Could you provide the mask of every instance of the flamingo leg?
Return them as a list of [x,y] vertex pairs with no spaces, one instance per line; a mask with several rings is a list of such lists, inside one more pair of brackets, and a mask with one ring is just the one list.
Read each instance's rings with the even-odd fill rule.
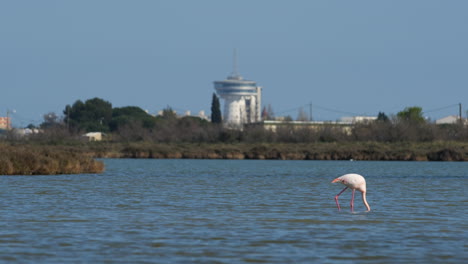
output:
[[341,210],[338,200],[339,195],[340,195],[349,187],[345,187],[342,191],[335,196],[335,201],[338,208],[338,212],[339,211]]
[[350,204],[351,208],[351,212],[355,211],[354,210],[354,201],[355,189],[353,189],[352,192],[352,196]]

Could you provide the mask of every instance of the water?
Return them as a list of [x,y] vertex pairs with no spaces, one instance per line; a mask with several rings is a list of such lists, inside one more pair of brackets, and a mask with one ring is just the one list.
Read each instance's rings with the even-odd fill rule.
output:
[[[0,176],[0,262],[17,263],[464,263],[468,263],[468,228],[467,197],[465,187],[468,183],[468,163],[426,162],[288,161],[216,160],[144,160],[106,159],[106,172],[98,175],[30,176]],[[367,199],[373,211],[366,213],[358,192],[355,204],[355,214],[349,211],[350,190],[340,196],[342,211],[338,212],[333,198],[344,186],[329,183],[336,177],[349,172],[360,173],[366,177],[368,188]]]

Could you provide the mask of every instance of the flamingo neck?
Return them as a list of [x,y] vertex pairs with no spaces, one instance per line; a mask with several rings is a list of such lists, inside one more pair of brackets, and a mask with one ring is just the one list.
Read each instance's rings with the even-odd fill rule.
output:
[[366,196],[366,192],[362,192],[362,198],[363,202],[367,209],[367,211],[370,211],[371,209],[368,203],[367,204]]

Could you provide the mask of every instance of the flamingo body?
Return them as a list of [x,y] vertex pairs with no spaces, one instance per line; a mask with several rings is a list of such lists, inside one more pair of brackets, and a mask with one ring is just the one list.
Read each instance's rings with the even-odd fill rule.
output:
[[351,204],[351,210],[353,213],[354,209],[354,195],[356,190],[360,191],[362,194],[362,200],[367,209],[367,211],[370,211],[370,207],[366,199],[366,182],[363,176],[356,174],[352,173],[354,174],[346,174],[339,177],[333,180],[332,183],[340,182],[346,186],[342,191],[335,196],[335,201],[339,211],[341,210],[338,200],[339,195],[341,195],[346,189],[350,188],[352,191],[352,196],[350,206]]

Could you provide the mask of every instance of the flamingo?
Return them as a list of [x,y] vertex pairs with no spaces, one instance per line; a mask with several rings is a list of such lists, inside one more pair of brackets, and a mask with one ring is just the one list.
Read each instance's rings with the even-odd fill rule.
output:
[[341,195],[346,189],[350,188],[352,191],[352,196],[350,204],[351,206],[351,212],[355,211],[354,210],[354,198],[355,190],[361,191],[362,195],[362,200],[367,209],[367,212],[371,210],[369,205],[366,200],[366,182],[363,176],[356,174],[352,173],[354,174],[346,174],[339,177],[333,180],[332,183],[340,182],[346,186],[342,191],[335,196],[335,201],[339,211],[341,210],[338,200],[339,195]]

